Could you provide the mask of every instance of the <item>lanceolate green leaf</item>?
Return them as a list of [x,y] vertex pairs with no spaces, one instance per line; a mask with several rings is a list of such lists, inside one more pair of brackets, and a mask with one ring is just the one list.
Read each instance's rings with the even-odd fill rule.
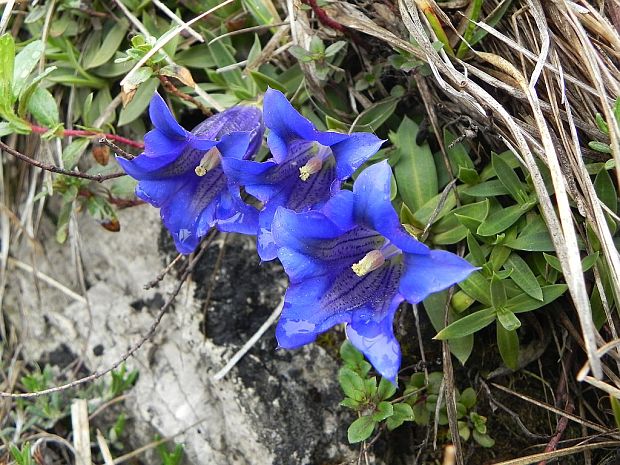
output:
[[27,45],[19,52],[15,58],[13,80],[13,102],[14,102],[28,83],[28,78],[36,66],[39,61],[44,49],[42,40],[35,40]]
[[12,113],[11,111],[13,90],[12,89],[14,69],[15,49],[15,44],[12,36],[8,32],[0,37],[0,111],[4,113]]
[[397,149],[402,152],[399,160],[394,167],[394,171],[401,197],[410,209],[415,212],[438,193],[437,174],[433,156],[428,145],[418,146],[415,140],[418,129],[417,125],[405,116],[398,130],[398,142]]
[[533,298],[525,294],[518,296],[508,300],[505,306],[506,309],[511,311],[514,313],[522,313],[540,308],[550,303],[560,297],[566,292],[567,288],[566,284],[553,284],[555,285],[543,286],[541,289],[543,293],[543,300],[541,301]]
[[59,123],[59,114],[58,107],[54,98],[50,92],[40,87],[34,91],[28,103],[28,109],[39,123],[43,125],[51,128]]
[[[446,300],[448,295],[448,291],[444,291],[432,294],[425,299],[423,304],[427,314],[435,330],[439,331],[444,328],[444,317],[446,306]],[[471,334],[466,336],[458,338],[454,338],[450,340],[450,352],[464,365],[473,350],[474,338]],[[457,320],[458,316],[450,307],[448,310],[448,321],[451,322]]]
[[520,205],[513,205],[493,213],[479,226],[477,233],[482,236],[491,236],[503,232],[515,223],[522,216],[528,211],[535,206],[535,202],[530,202]]
[[485,305],[491,306],[491,296],[489,290],[489,282],[480,271],[476,271],[470,275],[467,279],[459,283],[458,286],[467,294]]
[[438,333],[433,339],[443,340],[461,337],[472,334],[489,325],[496,319],[496,311],[493,307],[477,311],[460,319],[449,325]]
[[521,183],[516,173],[502,158],[495,154],[492,155],[492,165],[500,181],[509,192],[515,201],[519,202],[521,197],[520,192],[525,191],[527,186]]
[[515,371],[518,367],[519,345],[518,335],[516,330],[506,330],[502,324],[496,325],[497,337],[497,341],[500,354],[506,366]]
[[505,270],[512,270],[511,278],[525,293],[538,300],[543,300],[543,293],[535,275],[525,261],[517,253],[511,253],[504,265]]

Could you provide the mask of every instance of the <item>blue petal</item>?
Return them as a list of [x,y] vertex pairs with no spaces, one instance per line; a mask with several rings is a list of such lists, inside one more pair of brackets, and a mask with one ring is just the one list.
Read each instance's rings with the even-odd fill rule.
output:
[[318,211],[313,211],[298,213],[280,206],[275,213],[271,227],[276,244],[280,247],[288,247],[300,251],[312,253],[315,246],[321,246],[320,241],[340,238],[344,232],[341,228],[322,213]]
[[283,266],[291,284],[297,284],[307,279],[314,278],[325,275],[327,270],[324,264],[314,258],[287,247],[280,247],[278,250],[278,257]]
[[181,188],[164,203],[161,208],[161,214],[163,222],[174,238],[178,250],[182,253],[192,253],[200,240],[216,222],[216,210],[221,198],[227,187],[225,176],[221,170],[214,169],[201,178],[195,175],[185,178]]
[[427,254],[423,255],[413,254],[404,254],[404,273],[400,285],[400,292],[406,300],[412,303],[417,303],[425,299],[429,294],[441,291],[467,278],[471,273],[477,269],[464,259],[450,252],[439,250],[432,250]]
[[352,229],[357,226],[354,215],[354,196],[352,192],[344,190],[336,193],[323,205],[320,211],[343,231],[347,231]]
[[343,180],[349,177],[365,162],[376,153],[385,141],[378,138],[373,134],[369,133],[354,133],[341,142],[331,146],[337,164],[336,175],[338,179]]
[[191,132],[195,135],[204,138],[208,138],[215,139],[233,133],[247,132],[253,134],[253,136],[261,140],[264,129],[260,108],[245,106],[234,106],[212,116],[205,120],[194,128]]
[[406,252],[421,254],[429,253],[428,247],[415,239],[404,230],[390,201],[391,177],[391,170],[386,160],[371,166],[363,170],[355,181],[353,189],[355,200],[355,214],[357,221],[381,233],[400,249]]
[[273,196],[281,187],[267,182],[266,177],[270,170],[277,166],[275,162],[271,161],[263,162],[256,162],[248,160],[242,160],[231,157],[222,157],[222,168],[231,182],[244,186],[245,190],[251,195],[264,202]]
[[274,159],[279,163],[283,162],[288,156],[288,146],[293,140],[298,139],[310,141],[317,141],[323,145],[330,146],[347,138],[347,135],[333,132],[323,132],[317,131],[312,123],[295,110],[283,94],[279,91],[269,88],[265,94],[263,107],[265,124],[271,131],[266,139]]
[[290,349],[297,348],[314,341],[317,336],[337,324],[350,321],[350,314],[343,312],[332,312],[328,309],[317,308],[317,304],[323,292],[329,284],[329,280],[323,277],[305,280],[302,284],[292,284],[286,292],[284,308],[276,328],[276,336],[279,347]]
[[353,345],[364,354],[374,367],[381,375],[395,384],[401,362],[401,355],[400,346],[393,333],[393,321],[395,312],[402,299],[399,295],[395,295],[389,303],[388,308],[383,318],[379,319],[368,316],[368,309],[362,309],[355,312],[351,322],[346,328],[346,332]]
[[159,208],[169,200],[186,184],[186,179],[179,177],[159,180],[143,180],[139,182],[136,188],[136,195],[143,200],[156,207]]
[[151,99],[149,107],[149,113],[151,121],[156,128],[171,139],[178,140],[184,140],[188,137],[188,133],[184,128],[179,125],[161,96],[156,92]]
[[228,192],[222,194],[217,212],[217,228],[222,231],[227,232],[233,232],[251,235],[256,235],[258,228],[258,210],[252,206],[245,204],[241,198],[238,186],[229,185]]

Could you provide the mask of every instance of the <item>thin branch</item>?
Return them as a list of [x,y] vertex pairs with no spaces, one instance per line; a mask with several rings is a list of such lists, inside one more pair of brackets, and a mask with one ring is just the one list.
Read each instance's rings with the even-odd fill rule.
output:
[[100,183],[107,180],[121,177],[126,175],[126,173],[122,172],[107,174],[96,174],[92,175],[86,173],[69,170],[64,169],[54,165],[35,160],[10,147],[1,141],[0,142],[0,149],[29,164],[44,170],[63,175],[95,181]]
[[[66,129],[60,131],[58,135],[65,137],[103,137],[110,140],[129,146],[140,149],[144,149],[144,143],[140,142],[114,134],[103,133],[99,131],[85,130],[72,130]],[[48,128],[35,125],[31,125],[31,128],[34,133],[41,134],[48,132]]]
[[176,87],[167,77],[162,75],[157,75],[164,88],[166,92],[176,96],[181,99],[189,102],[194,105],[206,116],[212,116],[212,111],[195,98],[183,92]]
[[284,304],[284,300],[283,298],[269,317],[258,330],[242,347],[239,351],[234,354],[234,355],[224,367],[213,376],[213,381],[219,381],[233,368],[271,326],[277,319],[282,311]]

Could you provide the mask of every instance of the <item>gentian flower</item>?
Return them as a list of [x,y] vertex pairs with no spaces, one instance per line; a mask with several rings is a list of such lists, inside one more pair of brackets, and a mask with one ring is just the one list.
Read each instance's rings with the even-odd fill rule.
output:
[[221,160],[226,158],[245,159],[252,157],[261,145],[264,130],[260,109],[252,107],[236,106],[208,118],[190,132],[179,125],[161,97],[157,92],[150,101],[149,114],[155,128],[145,135],[145,152],[131,160],[118,158],[121,167],[132,177],[139,181],[136,191],[138,197],[159,208],[163,223],[173,236],[178,252],[187,254],[194,251],[202,237],[214,226],[226,231],[255,234],[258,222],[257,210],[241,202],[239,188],[228,181],[222,169]]
[[264,98],[263,110],[265,125],[270,130],[266,139],[273,158],[262,163],[239,159],[228,159],[223,161],[223,169],[229,177],[245,187],[245,191],[266,204],[259,215],[259,226],[257,236],[257,248],[262,261],[275,259],[277,248],[271,235],[271,223],[278,207],[282,206],[298,212],[320,207],[334,192],[338,191],[343,181],[351,176],[362,164],[378,151],[383,142],[371,133],[358,133],[348,134],[318,131],[312,123],[295,110],[282,93],[268,88]]
[[314,341],[319,334],[340,323],[346,323],[346,334],[355,347],[363,353],[381,375],[394,382],[400,366],[401,352],[393,331],[393,321],[396,309],[402,301],[418,303],[432,293],[443,290],[466,278],[475,268],[463,259],[452,253],[440,250],[431,250],[404,230],[390,201],[391,171],[386,161],[374,165],[364,170],[355,181],[353,191],[340,191],[319,210],[299,213],[280,207],[276,212],[272,226],[273,238],[278,248],[276,252],[291,282],[285,296],[284,308],[276,329],[279,347],[293,349]]

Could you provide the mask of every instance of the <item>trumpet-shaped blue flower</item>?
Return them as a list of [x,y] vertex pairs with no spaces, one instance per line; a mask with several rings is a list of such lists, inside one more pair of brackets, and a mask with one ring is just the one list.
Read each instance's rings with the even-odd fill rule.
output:
[[395,312],[401,302],[418,303],[432,293],[443,290],[467,277],[475,268],[463,259],[447,251],[431,250],[404,230],[390,201],[391,170],[387,162],[381,162],[364,170],[355,181],[353,191],[340,191],[319,210],[299,213],[280,207],[276,212],[272,226],[273,238],[278,248],[277,253],[289,277],[290,285],[286,293],[284,309],[277,326],[276,335],[280,347],[290,349],[299,347],[315,340],[319,334],[340,323],[346,323],[346,333],[351,341],[369,360],[380,374],[394,382],[400,366],[400,347],[393,333],[393,320]]
[[347,179],[367,160],[378,151],[383,142],[371,133],[354,133],[350,135],[340,133],[318,131],[311,122],[296,111],[281,92],[269,88],[265,95],[263,108],[265,124],[270,131],[266,140],[274,158],[262,163],[234,158],[223,160],[224,170],[230,177],[243,186],[247,192],[265,204],[259,215],[259,226],[257,236],[257,248],[262,261],[275,259],[277,248],[271,233],[271,225],[277,208],[281,206],[299,212],[319,207],[327,201],[333,193],[338,191],[343,180]]
[[221,160],[228,158],[243,160],[252,157],[261,145],[264,129],[261,112],[258,108],[237,106],[224,111],[207,119],[190,132],[179,125],[161,97],[156,92],[150,103],[149,114],[155,128],[145,135],[145,152],[131,160],[118,158],[121,167],[132,177],[139,181],[136,191],[138,197],[159,208],[163,223],[173,236],[178,251],[186,254],[194,251],[202,237],[214,226],[226,231],[255,234],[258,220],[257,210],[242,203],[238,187],[229,182],[222,169]]

